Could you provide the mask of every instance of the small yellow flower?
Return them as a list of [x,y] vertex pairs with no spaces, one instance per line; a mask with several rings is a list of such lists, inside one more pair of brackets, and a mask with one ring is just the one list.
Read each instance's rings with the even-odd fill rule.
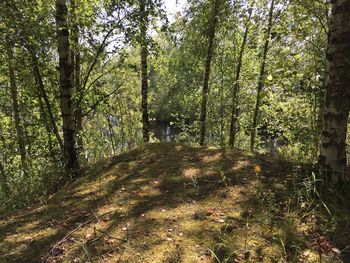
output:
[[255,172],[258,176],[261,172],[261,166],[260,165],[256,165],[255,168]]

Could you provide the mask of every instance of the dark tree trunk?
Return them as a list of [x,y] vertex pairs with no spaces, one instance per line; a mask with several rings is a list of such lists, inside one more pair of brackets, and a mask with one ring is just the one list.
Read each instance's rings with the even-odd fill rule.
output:
[[[77,99],[82,97],[82,87],[80,79],[81,75],[80,57],[79,42],[79,27],[77,13],[77,6],[75,0],[71,0],[72,16],[72,39],[73,43],[72,54],[73,78],[75,91],[77,95]],[[83,123],[83,112],[81,106],[81,102],[76,100],[75,119],[76,129],[77,147],[78,153],[82,158],[82,152],[84,151],[84,147],[82,135]]]
[[247,19],[244,35],[239,54],[236,71],[235,81],[233,85],[232,96],[232,108],[230,126],[230,132],[229,145],[232,149],[233,148],[235,143],[236,135],[238,131],[237,123],[238,119],[239,112],[238,108],[239,104],[240,80],[240,75],[242,66],[242,62],[248,35],[249,29],[249,25],[252,13],[252,9],[250,9],[249,12],[248,21]]
[[118,99],[118,104],[119,114],[120,118],[119,116],[120,123],[121,143],[122,151],[124,151],[125,143],[125,138],[124,123],[124,119],[123,117],[125,116],[122,109],[121,101],[119,100]]
[[274,4],[275,0],[272,0],[270,8],[269,13],[268,25],[265,37],[265,42],[263,50],[262,63],[260,68],[260,72],[259,76],[257,89],[256,102],[253,116],[253,120],[251,132],[251,137],[250,148],[253,152],[254,148],[255,150],[256,132],[258,122],[260,107],[261,96],[261,92],[264,86],[265,71],[266,63],[267,56],[269,48],[270,38],[273,22]]
[[12,100],[12,103],[14,119],[18,146],[21,159],[21,163],[24,174],[27,175],[28,171],[26,152],[24,137],[24,133],[21,121],[20,113],[20,109],[18,99],[18,90],[15,71],[13,65],[14,62],[13,57],[13,52],[11,48],[9,46],[8,51],[8,66],[9,72],[10,88]]
[[46,92],[41,73],[38,64],[37,59],[35,54],[32,54],[33,67],[33,71],[35,78],[35,80],[38,86],[40,96],[43,100],[46,107],[47,112],[50,122],[51,130],[55,136],[58,143],[63,154],[64,150],[64,147],[62,139],[60,135],[52,109],[48,96]]
[[219,92],[220,100],[220,108],[219,112],[220,122],[220,146],[223,147],[224,147],[225,135],[224,137],[225,123],[224,119],[225,113],[225,107],[224,103],[226,98],[225,99],[224,90],[225,87],[224,82],[225,77],[224,64],[224,54],[225,50],[223,48],[222,52],[220,61],[220,73],[221,77],[220,82],[220,88]]
[[116,147],[117,147],[115,140],[113,126],[110,119],[110,118],[109,114],[106,118],[107,120],[109,132],[109,138],[111,142],[112,150],[112,155],[115,155],[117,151]]
[[140,24],[141,58],[141,90],[142,102],[141,106],[142,112],[142,118],[143,142],[149,142],[150,137],[149,134],[149,126],[148,103],[148,63],[147,65],[148,51],[147,31],[148,25],[148,13],[146,9],[145,2],[144,0],[139,0],[140,16]]
[[10,195],[10,190],[9,188],[7,175],[3,166],[1,162],[0,163],[0,173],[1,187],[6,197],[9,197]]
[[326,183],[337,184],[341,186],[345,182],[350,180],[346,175],[346,140],[347,128],[350,106],[350,15],[350,0],[334,0],[332,3],[332,9],[330,21],[329,39],[329,43],[327,55],[328,61],[328,72],[329,74],[326,91],[326,96],[323,114],[323,121],[321,139],[319,162],[319,167],[320,175],[324,178]]
[[[80,155],[83,153],[84,149],[84,145],[82,133],[83,131],[83,113],[80,103],[76,109],[75,114],[76,131],[77,135],[77,145],[78,151]],[[77,94],[81,94],[83,92],[81,88],[80,79],[80,54],[78,50],[76,55],[75,53],[75,85]]]
[[208,27],[208,39],[207,56],[205,62],[205,69],[203,85],[202,96],[201,108],[200,119],[200,145],[204,145],[205,141],[206,129],[207,105],[208,98],[209,92],[209,82],[211,69],[211,65],[213,57],[214,51],[214,43],[216,30],[218,22],[218,16],[220,5],[221,0],[213,0],[212,5],[211,16]]
[[60,77],[59,81],[60,85],[60,101],[63,124],[64,151],[65,163],[68,174],[76,177],[79,173],[79,164],[75,145],[76,139],[75,127],[74,112],[72,93],[73,82],[72,81],[72,69],[70,55],[69,33],[67,19],[68,12],[66,0],[56,0],[56,14],[57,36],[59,60],[59,69]]
[[40,116],[45,127],[47,133],[48,141],[48,148],[50,156],[52,160],[55,160],[57,156],[56,156],[52,141],[51,135],[52,131],[51,128],[50,123],[47,118],[47,116],[44,105],[43,100],[40,94],[41,93],[38,93],[38,97],[39,105]]

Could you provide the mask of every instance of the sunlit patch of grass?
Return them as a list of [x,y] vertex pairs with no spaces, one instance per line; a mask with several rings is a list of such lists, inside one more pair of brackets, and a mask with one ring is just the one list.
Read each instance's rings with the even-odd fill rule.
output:
[[176,151],[180,151],[183,150],[183,146],[181,145],[176,145],[175,148]]
[[[40,257],[71,231],[77,228],[67,241],[59,247],[64,249],[51,256],[51,260],[62,262],[72,262],[77,259],[81,262],[160,262],[213,263],[217,257],[222,263],[237,259],[241,262],[292,262],[300,259],[303,254],[308,260],[315,255],[313,248],[305,245],[307,238],[306,233],[315,228],[315,223],[307,220],[311,215],[305,215],[300,205],[306,200],[296,201],[290,187],[294,175],[289,166],[269,157],[244,153],[240,151],[229,151],[215,148],[197,147],[162,143],[145,145],[128,153],[108,160],[108,164],[101,163],[81,178],[64,188],[39,210],[21,214],[0,221],[0,262],[15,262],[21,259],[28,259],[40,261]],[[23,242],[23,237],[33,237],[33,241]],[[78,227],[88,219],[89,223]],[[254,168],[259,165],[259,172]],[[286,180],[285,174],[291,175]]]
[[200,169],[191,167],[189,168],[187,168],[183,170],[183,176],[186,178],[190,178],[190,179],[195,177],[199,175]]
[[30,221],[27,223],[22,225],[17,228],[16,227],[16,232],[29,232],[34,229],[38,228],[42,222],[38,219],[34,221]]
[[233,172],[234,171],[238,171],[249,166],[250,162],[247,160],[241,160],[237,161],[232,167]]
[[205,163],[209,163],[217,161],[222,157],[222,153],[220,152],[216,152],[218,153],[209,154],[202,157],[202,162]]
[[[310,240],[309,233],[314,233],[316,229],[315,220],[315,214],[302,208],[311,206],[306,203],[299,191],[300,187],[296,189],[290,186],[295,186],[293,176],[288,176],[289,180],[279,179],[267,179],[259,176],[253,180],[249,180],[249,188],[254,189],[254,193],[250,192],[248,195],[249,201],[245,204],[246,210],[242,210],[241,215],[232,216],[227,228],[223,228],[219,235],[220,239],[213,247],[214,258],[219,262],[230,262],[230,260],[245,260],[248,262],[275,262],[276,258],[280,262],[326,262],[321,260],[328,260],[327,262],[341,262],[338,258],[331,253],[319,253],[316,248],[310,245]],[[245,236],[246,240],[242,241],[240,236]],[[324,240],[322,236],[320,240]],[[313,218],[313,220],[306,219]]]
[[32,228],[25,229],[31,225],[29,223],[11,235],[6,236],[0,245],[0,251],[4,251],[2,256],[6,257],[15,256],[19,256],[31,246],[35,241],[35,240],[45,238],[50,236],[56,234],[58,230],[51,227],[43,227],[39,228],[32,232]]

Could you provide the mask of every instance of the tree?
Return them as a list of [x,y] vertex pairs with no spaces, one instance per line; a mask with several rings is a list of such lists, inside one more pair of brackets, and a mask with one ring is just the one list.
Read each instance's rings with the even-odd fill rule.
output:
[[[71,0],[72,24],[72,40],[73,44],[72,53],[72,59],[73,75],[72,80],[74,84],[74,90],[76,94],[81,95],[82,91],[81,80],[80,82],[81,74],[81,57],[79,47],[79,27],[77,9],[77,5],[76,0]],[[83,125],[82,121],[83,117],[83,113],[81,105],[77,99],[75,102],[75,111],[74,113],[76,129],[77,145],[77,149],[80,156],[83,151],[83,142],[82,133]],[[80,96],[75,96],[78,97]]]
[[208,43],[207,48],[207,54],[205,62],[205,68],[203,84],[202,97],[201,105],[200,122],[200,145],[204,145],[205,140],[206,128],[207,109],[207,105],[209,90],[209,82],[211,69],[211,65],[214,53],[214,45],[215,35],[218,23],[218,17],[220,9],[221,1],[223,0],[210,0],[211,7],[211,11],[207,31],[207,39]]
[[74,176],[78,175],[79,171],[79,162],[77,156],[76,145],[75,147],[76,139],[74,113],[72,94],[73,88],[72,76],[71,53],[69,39],[68,20],[68,12],[66,0],[56,0],[56,16],[57,36],[59,60],[59,71],[60,101],[63,126],[64,152],[64,158],[67,172]]
[[328,77],[325,102],[323,116],[323,124],[322,129],[319,162],[319,169],[320,173],[324,178],[326,182],[340,185],[349,180],[346,174],[346,140],[347,128],[350,106],[350,19],[349,15],[350,11],[350,0],[336,0],[332,2],[332,7],[330,20],[329,39],[329,43],[327,55],[328,63]]
[[13,112],[16,131],[17,139],[21,161],[22,166],[24,174],[26,175],[28,174],[27,157],[24,139],[24,135],[20,114],[20,108],[18,100],[18,90],[15,70],[13,66],[14,65],[13,52],[12,48],[9,43],[8,50],[8,66],[9,74],[10,86],[12,101]]
[[[40,192],[59,187],[62,165],[66,164],[68,171],[75,170],[75,160],[85,158],[86,164],[126,151],[148,140],[152,132],[159,138],[159,130],[167,134],[166,139],[188,144],[196,143],[201,139],[201,144],[237,146],[246,150],[250,148],[252,133],[255,149],[259,138],[259,149],[297,161],[311,162],[319,157],[320,123],[326,79],[326,54],[328,27],[328,1],[252,0],[194,0],[187,3],[186,9],[172,17],[170,26],[165,26],[162,0],[85,1],[81,0],[57,1],[58,5],[63,4],[63,12],[57,8],[57,33],[51,22],[55,20],[51,1],[34,1],[32,5],[26,5],[20,0],[2,0],[0,4],[0,30],[4,37],[0,41],[0,57],[5,63],[0,64],[0,158],[2,162],[0,169],[0,198],[32,201],[38,197]],[[11,90],[9,74],[12,66],[16,88]],[[11,91],[16,91],[17,103],[13,104]],[[13,53],[9,66],[8,47]],[[21,131],[16,130],[16,114]],[[28,176],[23,176],[23,170],[28,171]],[[250,15],[248,7],[254,7]],[[27,164],[22,164],[23,155]]]
[[8,180],[7,175],[4,168],[2,163],[0,161],[0,181],[1,187],[4,193],[7,198],[10,196],[10,190],[8,184]]
[[45,107],[47,112],[49,122],[48,124],[46,118],[44,118],[46,123],[44,124],[48,127],[50,127],[48,130],[52,131],[54,134],[62,152],[63,154],[64,152],[64,147],[56,122],[49,99],[47,94],[39,67],[38,62],[38,57],[34,52],[29,46],[29,43],[27,46],[28,51],[31,53],[32,61],[33,72],[38,89],[39,99],[41,103],[43,99],[42,107],[41,111],[44,116],[46,116]]
[[150,137],[149,134],[149,126],[148,103],[148,65],[147,61],[148,53],[148,42],[147,38],[148,20],[148,11],[146,5],[146,0],[139,0],[139,16],[140,22],[139,20],[140,32],[140,40],[141,50],[140,55],[141,63],[140,61],[141,71],[141,91],[142,101],[141,105],[142,113],[142,124],[143,138],[143,142],[149,142]]
[[271,1],[268,18],[268,23],[265,37],[265,41],[263,49],[262,60],[261,64],[260,71],[257,88],[257,91],[255,107],[253,115],[253,119],[251,131],[251,135],[250,148],[253,151],[255,147],[255,143],[259,113],[261,98],[261,91],[262,91],[264,87],[265,75],[265,71],[267,56],[269,48],[270,39],[273,22],[274,6],[275,0],[271,0]]
[[249,14],[246,22],[244,34],[242,42],[239,53],[239,56],[236,69],[236,74],[233,86],[232,95],[232,108],[231,115],[229,141],[229,145],[232,149],[234,147],[237,130],[238,110],[239,101],[240,81],[240,77],[243,59],[243,57],[246,45],[249,29],[249,25],[252,14],[252,9],[250,8],[248,12]]

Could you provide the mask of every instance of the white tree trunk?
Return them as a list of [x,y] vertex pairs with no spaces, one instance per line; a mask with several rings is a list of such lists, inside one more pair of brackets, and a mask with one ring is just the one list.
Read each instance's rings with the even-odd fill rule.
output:
[[350,101],[350,0],[334,0],[332,3],[332,11],[330,21],[330,29],[328,53],[327,52],[329,78],[328,78],[324,111],[323,116],[323,124],[321,138],[319,165],[321,175],[329,182],[336,184],[341,184],[347,180],[346,175],[346,138]]

